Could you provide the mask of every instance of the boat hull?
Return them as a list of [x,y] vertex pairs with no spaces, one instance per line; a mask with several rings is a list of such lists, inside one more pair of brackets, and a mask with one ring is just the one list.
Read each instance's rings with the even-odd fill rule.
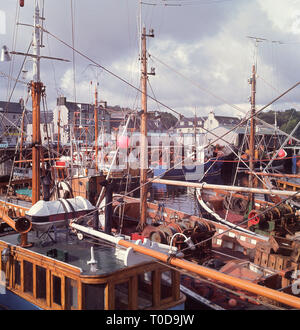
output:
[[9,290],[5,290],[5,293],[0,294],[0,310],[41,310],[41,308],[32,303],[17,295]]

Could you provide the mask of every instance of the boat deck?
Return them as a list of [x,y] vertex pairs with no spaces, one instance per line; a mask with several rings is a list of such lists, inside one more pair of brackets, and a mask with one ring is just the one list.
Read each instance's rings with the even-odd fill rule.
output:
[[0,203],[3,204],[14,204],[15,206],[19,206],[23,208],[27,208],[30,209],[33,203],[25,200],[18,199],[16,196],[15,198],[11,197],[6,198],[6,196],[4,195],[0,195]]
[[[25,249],[39,254],[62,261],[81,270],[81,275],[89,275],[106,276],[116,271],[124,269],[126,267],[123,261],[117,258],[115,254],[116,248],[105,243],[97,242],[90,240],[78,240],[77,237],[72,234],[64,233],[46,233],[28,232],[28,242],[34,244],[30,247]],[[19,246],[19,234],[13,234],[1,237],[0,242],[3,241],[13,246]],[[97,263],[97,270],[92,272],[91,267],[87,262],[91,259],[91,247],[94,246],[94,256]]]

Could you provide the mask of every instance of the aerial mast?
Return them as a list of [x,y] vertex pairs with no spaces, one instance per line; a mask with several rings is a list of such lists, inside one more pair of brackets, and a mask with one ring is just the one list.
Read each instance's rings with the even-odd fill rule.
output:
[[[251,112],[250,127],[250,131],[249,152],[249,166],[251,174],[249,176],[249,187],[252,188],[253,186],[253,178],[254,166],[255,144],[255,136],[256,122],[255,117],[256,111],[255,106],[256,108],[256,98],[255,100],[256,94],[256,68],[254,64],[252,67],[252,76],[249,81],[251,85]],[[250,199],[251,207],[254,207],[254,196],[251,192],[250,195]]]
[[[147,212],[147,191],[148,193],[147,184],[148,160],[148,152],[147,129],[147,81],[148,77],[147,66],[147,58],[146,37],[154,37],[154,31],[150,30],[149,34],[146,34],[146,29],[147,28],[143,27],[141,35],[141,88],[142,92],[141,101],[142,110],[141,115],[140,138],[141,139],[140,144],[141,149],[140,150],[140,221],[138,225],[138,229],[143,230],[146,224]],[[153,68],[150,74],[154,74]]]
[[97,84],[99,83],[96,83],[95,90],[95,103],[94,110],[95,128],[95,164],[96,174],[98,171],[98,95]]
[[33,128],[32,145],[32,204],[34,204],[40,200],[40,148],[41,144],[40,127],[40,104],[41,96],[43,89],[43,85],[40,79],[40,31],[39,27],[40,21],[40,14],[38,2],[39,1],[35,0],[34,30],[33,37],[33,81],[31,82],[32,104],[32,124]]

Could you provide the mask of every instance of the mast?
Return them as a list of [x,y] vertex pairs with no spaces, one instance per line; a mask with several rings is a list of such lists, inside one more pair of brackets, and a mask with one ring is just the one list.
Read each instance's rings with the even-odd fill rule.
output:
[[148,77],[147,66],[147,58],[146,37],[154,37],[153,30],[150,30],[150,34],[146,35],[146,29],[147,28],[143,27],[141,37],[141,87],[142,93],[141,100],[142,112],[141,116],[140,137],[141,141],[140,142],[141,149],[140,150],[140,221],[138,225],[138,229],[142,230],[146,226],[147,210],[147,194],[148,190],[147,183],[148,157],[148,152],[147,129],[147,81]]
[[32,204],[34,204],[40,200],[40,147],[41,143],[40,130],[40,103],[43,86],[40,80],[40,32],[39,27],[40,18],[38,2],[39,1],[35,0],[34,30],[33,37],[33,81],[31,82],[32,102],[32,127],[33,125],[32,148]]
[[196,112],[196,108],[195,106],[194,113],[194,138],[193,155],[193,160],[196,161],[197,159],[197,146],[196,148],[197,142],[197,121]]
[[60,108],[58,111],[58,117],[57,124],[58,130],[57,145],[57,153],[59,157],[60,149]]
[[96,174],[98,171],[98,96],[97,85],[96,83],[95,90],[95,105],[94,109],[95,127],[95,164]]
[[[255,126],[256,122],[255,119],[256,109],[255,111],[256,103],[255,97],[256,95],[256,69],[254,64],[252,67],[252,77],[250,78],[251,90],[251,112],[250,131],[249,152],[249,165],[250,171],[254,173],[254,164],[255,144]],[[249,187],[252,188],[253,186],[253,174],[251,173],[249,176]],[[249,196],[250,202],[252,208],[254,205],[254,196],[251,192]]]
[[20,153],[19,159],[20,161],[19,166],[21,169],[22,165],[22,162],[21,162],[23,158],[22,152],[23,152],[24,133],[24,118],[25,110],[25,106],[23,106],[23,109],[21,123],[21,129],[20,146]]

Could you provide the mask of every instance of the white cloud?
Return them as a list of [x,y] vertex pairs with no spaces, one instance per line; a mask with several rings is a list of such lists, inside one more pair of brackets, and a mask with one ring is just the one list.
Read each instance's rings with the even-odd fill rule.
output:
[[258,0],[258,2],[261,7],[265,12],[272,23],[274,27],[282,31],[291,33],[295,34],[299,34],[300,30],[300,0]]
[[[186,6],[175,8],[163,8],[144,6],[143,11],[147,29],[152,26],[155,30],[155,39],[149,39],[148,48],[150,53],[170,66],[171,70],[153,58],[148,60],[148,68],[155,66],[157,75],[149,77],[150,84],[148,92],[160,101],[177,111],[193,115],[195,108],[204,115],[213,110],[231,115],[237,112],[232,105],[241,103],[247,111],[249,104],[250,87],[247,81],[251,74],[251,67],[255,60],[254,43],[247,36],[292,40],[300,30],[300,0],[260,0],[252,1],[241,0],[205,6]],[[138,60],[136,21],[137,3],[130,0],[101,1],[89,0],[76,6],[75,47],[136,87],[140,86],[140,67]],[[95,82],[97,72],[99,80],[99,97],[112,105],[140,107],[140,93],[116,78],[98,69],[87,70],[88,61],[76,54],[76,98],[78,102],[93,102],[93,91],[89,81]],[[258,50],[258,75],[282,92],[296,82],[299,52],[296,48],[292,51],[287,47],[281,49],[275,64],[274,50],[270,51],[270,44],[260,43]],[[42,82],[46,85],[49,104],[55,104],[56,95],[55,90],[60,88],[68,99],[74,99],[72,63],[53,62],[44,60],[42,64]],[[46,28],[71,45],[71,27],[69,3],[53,0],[46,7]],[[48,37],[44,35],[43,55],[72,59],[72,51],[50,37],[50,48],[48,42]],[[273,89],[259,80],[257,94],[257,102],[264,105],[276,95]],[[30,28],[19,27],[19,36],[16,50],[24,51],[23,43],[31,38]],[[20,21],[31,22],[32,16],[32,3],[22,9]],[[10,37],[14,24],[14,7],[12,6],[7,12],[8,33]],[[158,108],[163,111],[168,110],[149,99],[149,109]],[[12,43],[7,34],[4,40],[8,46]],[[15,64],[14,77],[20,68]],[[0,91],[2,95],[6,95],[2,84]],[[165,10],[159,16],[155,10]],[[295,102],[299,99],[298,95],[293,94]],[[56,79],[52,78],[54,65]],[[115,12],[118,3],[120,11]],[[180,72],[183,76],[178,75],[175,71]]]
[[6,34],[6,15],[4,11],[0,10],[0,34]]

